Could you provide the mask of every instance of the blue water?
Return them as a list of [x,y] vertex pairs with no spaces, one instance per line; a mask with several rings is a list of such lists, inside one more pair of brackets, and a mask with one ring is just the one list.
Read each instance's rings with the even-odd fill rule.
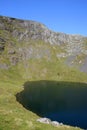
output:
[[87,111],[85,110],[81,110],[83,111],[62,111],[55,113],[48,113],[45,115],[46,117],[52,119],[50,120],[55,120],[59,122],[63,122],[62,123],[67,125],[76,126],[82,128],[87,129]]

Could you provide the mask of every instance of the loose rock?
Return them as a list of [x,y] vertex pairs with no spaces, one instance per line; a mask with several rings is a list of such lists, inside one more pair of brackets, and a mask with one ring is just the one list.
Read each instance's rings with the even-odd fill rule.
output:
[[64,123],[60,123],[56,121],[52,121],[48,118],[40,118],[36,120],[41,123],[50,124],[57,127],[60,126],[64,125],[62,124]]

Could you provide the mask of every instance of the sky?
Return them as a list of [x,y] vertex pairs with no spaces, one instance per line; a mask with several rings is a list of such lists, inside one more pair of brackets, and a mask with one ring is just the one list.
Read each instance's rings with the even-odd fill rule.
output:
[[87,36],[87,0],[0,0],[0,15],[6,16],[13,17],[21,19],[33,20],[34,21],[40,22],[44,24],[50,29],[57,32],[63,32],[69,34],[78,34],[82,35]]

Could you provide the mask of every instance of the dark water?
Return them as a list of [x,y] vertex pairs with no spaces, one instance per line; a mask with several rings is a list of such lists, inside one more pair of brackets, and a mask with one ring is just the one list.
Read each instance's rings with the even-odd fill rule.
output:
[[17,94],[16,93],[16,98],[18,102],[22,104],[25,108],[33,112],[42,117],[46,117],[52,119],[50,120],[55,120],[64,124],[70,125],[73,126],[77,126],[84,129],[87,129],[87,84],[83,83],[71,82],[66,82],[48,81],[32,81],[30,82],[26,82],[24,85],[24,90]]
[[46,117],[52,119],[50,120],[55,120],[61,123],[61,121],[64,125],[65,124],[73,126],[77,126],[85,129],[87,128],[87,111],[60,111],[62,112],[54,113],[48,113],[44,115]]

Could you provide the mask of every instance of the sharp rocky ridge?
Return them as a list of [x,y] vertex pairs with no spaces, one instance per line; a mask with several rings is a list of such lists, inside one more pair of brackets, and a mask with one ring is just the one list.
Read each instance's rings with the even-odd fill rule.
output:
[[[12,55],[16,53],[14,52],[18,53],[19,56],[14,56],[16,57],[10,56],[10,58],[9,58],[11,63],[15,65],[19,60],[20,58],[18,57],[24,54],[26,55],[27,59],[30,57],[31,53],[35,53],[35,57],[39,52],[39,57],[40,57],[46,53],[44,52],[46,51],[47,55],[49,53],[49,49],[48,52],[46,49],[45,51],[43,52],[39,50],[39,51],[36,49],[37,50],[33,50],[32,46],[31,48],[27,46],[26,48],[21,47],[21,43],[25,43],[25,44],[31,41],[32,40],[36,42],[37,41],[43,41],[48,44],[48,43],[52,46],[58,46],[64,50],[64,51],[60,53],[56,53],[56,57],[59,58],[66,57],[66,64],[71,65],[69,66],[73,65],[74,61],[78,61],[79,64],[81,63],[83,66],[81,67],[84,72],[87,68],[87,37],[79,35],[71,35],[63,33],[57,32],[55,32],[47,28],[45,25],[38,22],[33,21],[29,20],[21,20],[19,19],[2,16],[0,16],[0,51],[1,55],[2,53],[7,46],[8,53],[7,51],[7,53]],[[17,42],[20,45],[18,46],[13,44]],[[3,66],[1,62],[0,67],[1,68],[3,68]],[[77,59],[78,55],[80,56],[79,60]],[[5,64],[3,65],[5,66],[4,68],[7,68]],[[42,50],[44,50],[43,48]],[[85,70],[84,69],[85,66]],[[35,52],[36,51],[36,54]],[[24,57],[23,58],[24,60]],[[81,59],[82,58],[84,59]]]
[[[49,42],[51,44],[55,44],[59,45],[65,43],[73,44],[74,43],[82,43],[83,41],[83,40],[87,39],[87,37],[86,37],[79,35],[71,35],[63,33],[55,32],[50,30],[44,25],[38,22],[26,20],[22,20],[14,18],[7,17],[1,16],[0,17],[0,29],[4,29],[10,31],[13,37],[16,37],[18,41],[25,40],[25,41],[29,41],[30,39],[37,40],[42,40],[46,42]],[[7,28],[6,24],[9,25]]]

